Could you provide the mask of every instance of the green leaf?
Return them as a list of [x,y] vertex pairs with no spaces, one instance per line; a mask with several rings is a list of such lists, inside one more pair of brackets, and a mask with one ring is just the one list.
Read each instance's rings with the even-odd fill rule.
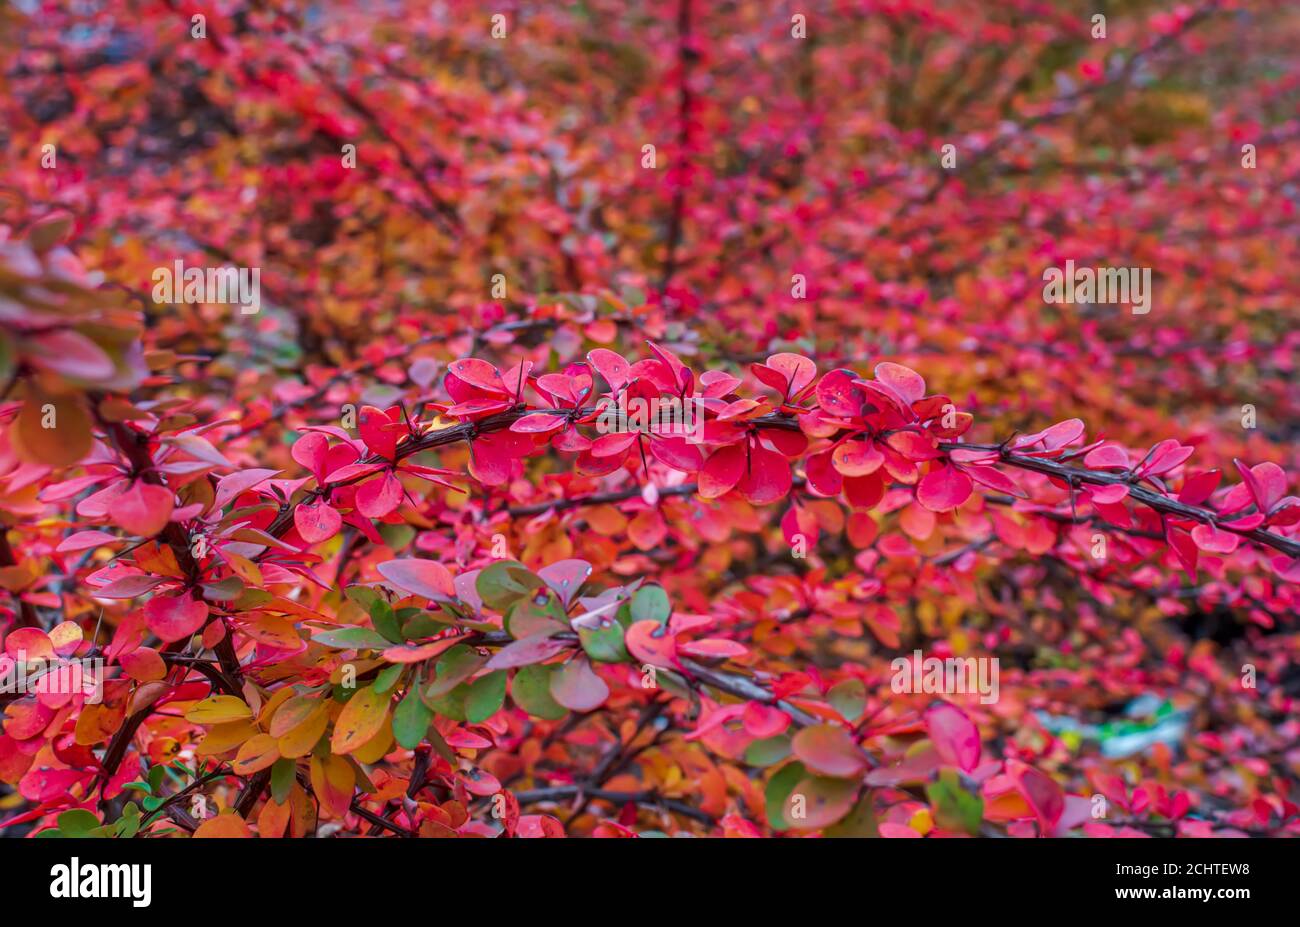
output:
[[515,639],[521,639],[548,631],[569,630],[570,627],[566,612],[558,596],[551,589],[541,589],[532,594],[515,600],[506,612],[504,623],[507,630]]
[[791,737],[787,734],[780,734],[773,737],[752,741],[746,749],[743,761],[750,766],[765,767],[774,765],[786,759],[791,753]]
[[579,626],[577,630],[580,642],[589,657],[594,661],[613,663],[628,661],[629,656],[624,643],[624,627],[616,621],[603,621],[595,628]]
[[834,838],[879,838],[878,822],[872,806],[872,792],[866,792],[860,798],[854,807],[843,819],[827,828],[823,832],[824,836]]
[[377,693],[383,694],[389,691],[399,680],[406,668],[404,664],[394,664],[384,669],[377,674],[373,685]]
[[402,635],[407,640],[416,640],[432,636],[446,630],[448,626],[454,623],[449,616],[422,610],[418,610],[408,618],[403,618],[403,613],[408,610],[403,609],[398,612],[399,621],[402,621]]
[[983,799],[961,787],[956,769],[944,768],[940,773],[937,781],[927,785],[926,792],[934,811],[934,821],[941,829],[952,831],[962,831],[973,836],[978,836],[983,814]]
[[404,640],[398,620],[393,608],[387,601],[377,600],[371,607],[369,614],[375,629],[390,643],[402,643]]
[[788,800],[795,786],[806,777],[806,770],[802,763],[795,761],[781,768],[769,781],[765,790],[766,813],[769,825],[775,830],[783,831],[789,828],[784,815]]
[[443,696],[436,698],[425,697],[425,703],[435,714],[457,721],[463,722],[467,721],[466,708],[466,702],[470,687],[466,683],[461,683]]
[[437,699],[447,694],[472,675],[487,662],[487,658],[468,646],[458,644],[446,651],[438,660],[435,667],[435,680],[425,692],[426,699]]
[[392,726],[395,740],[405,749],[413,749],[421,743],[433,719],[433,712],[421,698],[418,690],[413,686],[400,703],[394,713]]
[[122,816],[114,825],[113,832],[118,838],[129,839],[134,837],[139,830],[143,822],[139,807],[133,802],[128,802],[123,809]]
[[517,561],[501,560],[491,564],[480,572],[476,580],[476,589],[485,605],[497,611],[503,611],[518,599],[544,586],[544,581]]
[[345,593],[346,597],[355,603],[368,613],[376,601],[380,601],[383,597],[379,591],[373,587],[360,585],[355,585],[348,588]]
[[453,751],[437,728],[431,724],[427,729],[426,736],[429,742],[440,756],[444,759],[454,768],[457,764],[457,758]]
[[74,809],[60,813],[57,819],[58,829],[67,837],[80,837],[91,836],[90,832],[100,827],[100,822],[92,812],[82,809]]
[[647,585],[638,589],[632,600],[631,607],[631,617],[634,622],[650,620],[661,624],[666,623],[671,614],[671,607],[666,591],[659,585]]
[[153,793],[157,793],[162,785],[166,770],[163,765],[157,765],[150,768],[147,777]]
[[347,627],[336,630],[321,632],[313,636],[312,640],[325,646],[340,649],[387,649],[393,643],[376,631],[361,627]]
[[845,720],[851,723],[857,720],[862,714],[866,705],[866,692],[864,684],[858,679],[846,679],[833,686],[827,693],[827,701]]
[[[852,809],[859,784],[857,780],[811,775],[796,783],[783,808],[787,827],[811,830],[831,826],[844,818]],[[794,800],[798,796],[802,796],[802,818],[796,818],[795,814],[799,809]]]
[[413,541],[415,537],[415,529],[407,524],[379,524],[378,532],[388,547],[395,551],[405,550]]
[[507,674],[505,670],[499,670],[476,679],[470,686],[466,701],[466,718],[471,723],[481,723],[494,714],[502,707],[506,692]]
[[556,702],[550,692],[550,682],[556,667],[549,665],[534,664],[518,669],[511,682],[510,690],[512,698],[516,705],[532,716],[547,720],[556,720],[565,716],[568,711]]
[[281,758],[272,765],[270,784],[272,798],[278,804],[282,804],[288,800],[296,779],[296,760],[287,758]]
[[249,587],[245,589],[229,610],[233,612],[243,612],[255,610],[272,601],[273,597],[268,591]]
[[206,600],[221,602],[238,600],[245,590],[245,584],[239,577],[233,575],[216,582],[205,583],[201,585],[203,596]]

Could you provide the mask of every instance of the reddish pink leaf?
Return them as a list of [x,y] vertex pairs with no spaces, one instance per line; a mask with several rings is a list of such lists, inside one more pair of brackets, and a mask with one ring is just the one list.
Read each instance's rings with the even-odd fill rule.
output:
[[370,518],[383,518],[399,507],[403,499],[404,490],[399,480],[389,470],[378,477],[365,481],[358,486],[355,499],[357,510],[363,515]]
[[392,586],[403,592],[422,596],[429,599],[452,598],[456,596],[455,587],[450,573],[445,567],[435,561],[423,559],[401,559],[384,562],[378,565],[377,570]]
[[948,702],[937,702],[927,711],[925,716],[928,733],[940,758],[947,764],[955,766],[968,773],[979,765],[981,746],[978,728],[960,709]]
[[76,552],[91,549],[101,546],[123,543],[122,539],[112,533],[96,530],[89,530],[75,533],[61,541],[55,550],[59,552]]
[[552,632],[548,631],[512,642],[494,655],[485,666],[489,670],[495,670],[523,666],[541,662],[572,647],[571,643],[551,637]]
[[735,487],[745,474],[746,455],[743,447],[739,445],[730,445],[716,450],[708,459],[699,473],[698,486],[700,495],[707,499],[715,498],[725,494]]
[[294,522],[300,536],[309,544],[319,543],[333,537],[342,526],[342,519],[339,513],[325,501],[320,501],[314,504],[301,504],[294,509]]
[[914,371],[904,366],[884,361],[876,366],[874,373],[876,379],[886,384],[910,404],[921,399],[925,393],[925,383],[922,377]]
[[792,742],[793,753],[811,769],[824,775],[845,778],[850,778],[859,775],[866,766],[865,757],[847,730],[838,725],[820,724],[804,728],[795,735]]
[[933,512],[944,512],[962,505],[971,495],[973,488],[971,479],[962,471],[952,465],[943,465],[926,474],[918,484],[916,495],[917,501],[924,507]]
[[1041,834],[1051,834],[1064,811],[1065,804],[1063,791],[1057,783],[1044,773],[1029,766],[1020,761],[1012,759],[1007,761],[1007,771],[1024,797],[1039,819]]
[[578,656],[564,665],[552,676],[550,686],[551,695],[560,705],[571,710],[582,712],[594,710],[604,703],[610,694],[609,686],[596,674],[585,656]]
[[612,391],[616,392],[622,389],[627,383],[631,375],[631,368],[627,361],[620,355],[607,349],[598,348],[589,352],[587,356],[591,365],[605,380]]
[[449,373],[470,386],[492,393],[508,395],[509,391],[496,367],[482,359],[469,358],[452,362],[448,367]]
[[737,485],[737,489],[746,500],[755,505],[765,505],[785,498],[792,484],[792,471],[788,460],[778,453],[756,446],[751,449],[746,472]]
[[168,524],[174,505],[174,496],[170,489],[138,480],[109,503],[108,514],[112,521],[132,534],[147,537],[157,535]]
[[669,668],[677,666],[676,643],[674,634],[657,621],[647,620],[634,623],[625,631],[625,644],[629,652],[642,663],[660,667]]
[[778,353],[767,357],[766,366],[780,373],[785,379],[788,385],[784,391],[786,396],[795,396],[816,379],[817,370],[816,364],[809,358],[793,353]]
[[1122,448],[1113,444],[1105,444],[1093,449],[1083,459],[1085,467],[1099,469],[1127,469],[1130,465],[1129,454]]
[[295,461],[312,473],[319,481],[326,471],[326,463],[329,450],[329,442],[325,435],[314,432],[310,432],[303,435],[296,441],[291,449],[291,455]]
[[208,606],[203,600],[193,598],[188,592],[175,596],[166,596],[156,595],[145,604],[144,611],[148,626],[153,633],[162,640],[168,643],[186,638],[200,629],[208,616]]
[[396,458],[396,446],[403,429],[388,413],[375,407],[366,405],[362,407],[357,416],[357,429],[362,439],[370,451],[391,460]]

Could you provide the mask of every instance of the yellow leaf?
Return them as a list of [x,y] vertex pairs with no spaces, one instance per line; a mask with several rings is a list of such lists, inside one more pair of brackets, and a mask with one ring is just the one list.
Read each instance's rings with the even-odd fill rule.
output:
[[247,584],[254,587],[260,587],[262,580],[260,568],[252,561],[238,554],[225,550],[223,555],[231,569]]
[[373,685],[357,692],[345,705],[336,723],[331,741],[332,752],[339,754],[347,754],[357,749],[372,739],[382,728],[388,712],[389,695],[376,692]]
[[355,750],[352,755],[358,762],[369,764],[377,763],[392,749],[393,739],[391,724],[391,716],[385,718],[385,722],[378,733],[368,741]]
[[249,636],[258,641],[280,649],[296,649],[301,643],[301,638],[292,624],[283,618],[262,614],[255,619],[244,624],[241,629]]
[[[305,718],[277,738],[277,746],[282,757],[293,758],[304,756],[310,752],[320,740],[328,724],[329,718],[328,703],[317,699],[317,705]],[[275,723],[283,712],[283,707],[272,723],[275,731]]]
[[347,760],[340,756],[332,755],[322,758],[315,755],[311,761],[310,778],[313,791],[320,802],[322,810],[332,817],[343,817],[348,813],[355,784],[355,774]]
[[[275,691],[261,708],[258,714],[258,724],[264,730],[270,730],[270,723],[280,706],[295,696],[296,692],[290,685]],[[274,732],[271,736],[279,736]]]
[[185,714],[186,720],[198,724],[218,724],[252,718],[253,713],[247,704],[236,696],[222,695],[208,698],[194,705]]
[[243,744],[259,732],[250,721],[242,720],[227,723],[217,724],[208,729],[206,736],[196,749],[196,756],[214,756],[228,751]]
[[248,775],[269,767],[280,758],[276,740],[268,734],[257,734],[241,746],[232,765],[233,771],[239,775]]

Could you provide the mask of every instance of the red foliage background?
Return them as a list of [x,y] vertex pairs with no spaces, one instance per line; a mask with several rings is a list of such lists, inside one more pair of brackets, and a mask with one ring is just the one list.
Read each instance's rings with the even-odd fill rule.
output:
[[[6,688],[0,748],[0,833],[123,836],[634,836],[653,831],[738,836],[1296,835],[1300,564],[1294,304],[1300,289],[1298,17],[1280,1],[1114,4],[1101,33],[1087,4],[948,0],[648,5],[601,0],[572,5],[114,1],[11,5],[2,9],[4,178],[0,182],[0,587],[1,675],[77,660],[103,662],[102,698],[60,686]],[[1065,265],[1152,269],[1151,309],[1044,301],[1044,270]],[[158,271],[178,263],[259,270],[261,310],[157,294]],[[601,413],[639,399],[695,399],[704,413],[703,438],[609,430]],[[900,666],[916,653],[996,672],[997,694],[899,690]]]

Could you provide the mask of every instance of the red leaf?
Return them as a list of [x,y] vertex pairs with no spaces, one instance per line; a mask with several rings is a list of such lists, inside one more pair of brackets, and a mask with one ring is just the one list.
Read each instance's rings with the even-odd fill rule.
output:
[[854,477],[865,476],[875,472],[884,462],[884,455],[870,439],[862,441],[850,441],[840,444],[833,452],[832,459],[836,470],[845,476]]
[[944,512],[960,506],[970,497],[973,488],[971,479],[963,472],[954,466],[945,465],[929,472],[923,477],[918,485],[916,495],[917,501],[925,508],[935,512]]
[[1220,481],[1222,474],[1217,468],[1206,471],[1202,471],[1186,476],[1178,496],[1178,501],[1191,505],[1200,505],[1210,498]]
[[797,395],[815,379],[817,371],[816,364],[809,358],[793,353],[777,353],[767,358],[766,366],[782,374],[788,385],[785,390],[785,395],[789,397]]
[[699,473],[698,482],[699,493],[703,498],[710,499],[724,495],[737,485],[745,473],[745,451],[742,445],[728,445],[717,450],[708,459]]
[[610,350],[602,348],[598,348],[589,352],[587,356],[590,364],[605,380],[612,391],[618,392],[625,386],[630,378],[631,367],[622,356]]
[[673,667],[677,664],[675,636],[658,621],[647,620],[634,623],[625,631],[625,645],[630,653],[638,660],[645,664],[667,668]]
[[529,665],[541,662],[572,647],[570,643],[549,636],[554,632],[548,631],[512,642],[493,656],[486,665],[486,669],[495,670]]
[[750,701],[744,706],[743,721],[746,732],[757,738],[766,738],[775,736],[785,731],[791,723],[790,716],[778,708],[755,701]]
[[122,543],[122,539],[108,532],[96,530],[89,530],[76,533],[64,539],[56,548],[56,552],[75,552],[94,548],[105,545]]
[[564,416],[545,412],[537,412],[525,416],[512,423],[510,430],[519,433],[549,433],[563,428],[567,423]]
[[560,598],[566,609],[568,608],[583,585],[591,575],[592,567],[589,562],[579,559],[566,559],[548,565],[538,570],[537,574]]
[[203,600],[193,598],[188,592],[175,596],[154,596],[144,606],[145,617],[149,628],[157,637],[168,643],[186,638],[201,628],[208,615],[208,606]]
[[981,754],[981,746],[978,728],[960,709],[948,702],[938,702],[925,713],[928,732],[938,754],[944,763],[955,766],[966,773],[978,767]]
[[170,489],[136,480],[130,487],[115,498],[108,506],[108,514],[112,521],[132,534],[150,538],[162,531],[169,521],[174,505],[174,496]]
[[496,367],[482,359],[469,358],[452,362],[447,370],[458,379],[475,388],[500,395],[509,395],[509,391]]
[[761,447],[753,447],[750,452],[747,471],[742,477],[737,487],[746,500],[755,505],[766,505],[784,498],[789,491],[792,484],[792,473],[788,460],[780,454]]
[[1286,490],[1286,477],[1284,472],[1277,464],[1265,462],[1249,468],[1234,457],[1234,462],[1260,511],[1267,515],[1284,494]]
[[450,573],[445,567],[435,561],[423,559],[400,559],[385,562],[378,565],[377,570],[391,585],[403,592],[419,595],[429,599],[455,598],[455,587]]
[[833,456],[831,452],[823,452],[809,457],[805,463],[805,471],[808,485],[819,494],[828,497],[833,497],[838,495],[843,487],[843,476],[833,464]]
[[329,442],[325,435],[318,433],[310,432],[299,438],[294,444],[291,450],[291,457],[310,472],[320,481],[325,471],[325,466],[329,449]]
[[1039,820],[1041,833],[1046,835],[1052,833],[1065,808],[1064,793],[1060,786],[1046,774],[1015,759],[1007,761],[1007,771],[1019,790],[1035,813]]
[[845,778],[851,778],[861,773],[866,764],[863,754],[847,730],[838,725],[820,724],[804,728],[795,735],[792,742],[793,753],[811,769],[824,775]]
[[1198,524],[1192,529],[1191,534],[1192,539],[1201,550],[1212,553],[1229,554],[1236,550],[1241,540],[1239,535],[1205,524]]
[[367,405],[362,407],[358,414],[357,421],[358,432],[369,450],[374,453],[391,460],[395,459],[397,445],[401,432],[401,426],[394,421],[390,414],[372,406]]
[[973,480],[998,491],[1021,498],[1027,498],[1027,494],[1018,486],[1012,478],[993,467],[978,465],[967,465],[962,468]]
[[914,371],[904,366],[888,362],[884,362],[877,365],[874,372],[875,378],[889,386],[909,404],[919,400],[925,395],[925,383],[922,377]]
[[559,671],[552,676],[550,686],[551,695],[560,705],[571,710],[582,712],[594,710],[605,702],[610,693],[609,687],[600,676],[596,674],[585,656],[579,656],[560,667]]
[[368,518],[384,518],[396,509],[402,502],[404,492],[401,482],[390,472],[386,472],[377,478],[366,481],[358,486],[355,499],[357,510]]
[[319,543],[333,537],[342,526],[342,519],[338,511],[323,500],[313,505],[303,504],[296,507],[294,513],[294,522],[300,537],[309,544]]
[[678,645],[678,651],[689,656],[704,659],[715,659],[730,658],[744,655],[749,651],[745,646],[735,641],[726,639],[710,638],[683,643]]
[[820,382],[816,391],[818,402],[821,408],[832,415],[842,418],[852,418],[857,416],[862,406],[862,399],[860,394],[856,392],[853,384],[856,377],[851,371],[842,368],[827,373]]
[[1084,457],[1083,461],[1086,467],[1100,469],[1127,469],[1130,465],[1129,454],[1122,448],[1113,444],[1105,444],[1092,450]]

